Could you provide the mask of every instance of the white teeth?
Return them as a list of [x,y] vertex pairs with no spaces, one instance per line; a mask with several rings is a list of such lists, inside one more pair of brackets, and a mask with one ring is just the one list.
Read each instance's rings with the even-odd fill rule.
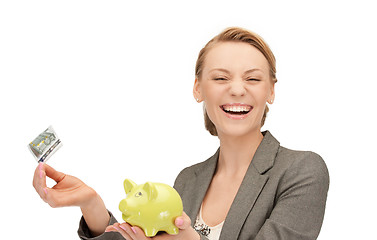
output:
[[250,107],[248,106],[225,106],[222,108],[226,111],[238,112],[242,112],[242,111],[246,112],[250,110]]

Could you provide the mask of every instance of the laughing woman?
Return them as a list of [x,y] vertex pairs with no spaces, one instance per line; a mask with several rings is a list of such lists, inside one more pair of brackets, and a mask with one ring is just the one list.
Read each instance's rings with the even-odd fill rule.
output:
[[[269,131],[261,132],[268,110],[267,103],[272,104],[275,96],[274,85],[276,81],[275,58],[266,43],[256,34],[242,28],[229,28],[212,39],[200,52],[197,60],[193,93],[197,102],[203,102],[206,129],[220,140],[220,147],[214,155],[205,161],[184,169],[177,177],[174,187],[183,198],[184,214],[176,219],[175,223],[180,230],[178,235],[161,234],[152,239],[185,239],[189,240],[200,239],[243,240],[258,239],[283,239],[296,240],[317,239],[323,220],[329,184],[329,176],[325,163],[319,155],[309,151],[295,151],[282,147]],[[76,178],[56,171],[46,164],[40,164],[34,174],[34,186],[41,197],[53,207],[74,205],[80,206],[83,214],[78,233],[81,239],[148,239],[140,228],[124,223],[118,224],[112,214],[107,211],[104,203],[95,191]],[[46,188],[46,176],[57,180],[57,185],[52,188]]]

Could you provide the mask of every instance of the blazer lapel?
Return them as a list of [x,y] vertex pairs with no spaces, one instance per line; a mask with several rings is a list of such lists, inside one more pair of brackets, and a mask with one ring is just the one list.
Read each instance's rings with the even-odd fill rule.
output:
[[208,189],[211,182],[216,169],[217,163],[218,158],[220,149],[218,147],[218,149],[214,155],[210,158],[208,160],[207,164],[202,168],[197,171],[196,172],[196,177],[192,185],[195,189],[194,188],[192,192],[191,190],[192,196],[189,198],[193,201],[186,205],[190,208],[186,209],[188,213],[192,213],[189,215],[191,219],[192,225],[194,224],[202,202]]
[[272,167],[280,144],[268,131],[263,132],[264,137],[257,150],[253,158],[230,209],[224,223],[220,237],[221,240],[237,239],[243,226],[245,221],[253,207],[260,193],[267,182],[269,177],[263,174]]

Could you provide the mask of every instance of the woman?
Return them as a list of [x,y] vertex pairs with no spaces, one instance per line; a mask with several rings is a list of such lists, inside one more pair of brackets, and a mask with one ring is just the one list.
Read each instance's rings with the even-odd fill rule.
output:
[[[219,138],[220,146],[216,153],[206,161],[184,169],[177,177],[174,186],[183,199],[184,215],[175,219],[175,224],[181,229],[178,235],[160,234],[153,239],[270,239],[317,239],[323,219],[329,182],[328,172],[325,164],[320,156],[311,152],[295,151],[282,147],[269,131],[260,133],[268,111],[267,103],[272,104],[275,96],[274,85],[276,81],[275,59],[267,44],[257,35],[241,28],[229,28],[211,40],[200,52],[196,66],[196,76],[193,91],[196,102],[204,102],[205,125],[208,131]],[[99,195],[92,189],[76,178],[56,171],[46,164],[40,164],[34,174],[34,187],[42,198],[53,207],[77,205],[81,207],[83,217],[80,224],[79,233],[81,239],[147,239],[140,228],[131,226],[126,223],[119,224],[107,210]],[[51,189],[46,187],[46,175],[58,183]]]

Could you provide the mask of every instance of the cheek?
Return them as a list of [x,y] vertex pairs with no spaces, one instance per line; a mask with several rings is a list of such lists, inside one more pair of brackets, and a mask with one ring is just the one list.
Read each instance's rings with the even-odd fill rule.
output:
[[218,104],[214,98],[208,97],[205,101],[205,108],[208,116],[212,122],[216,122],[216,111],[218,107]]
[[223,95],[219,89],[207,87],[203,92],[204,105],[208,116],[213,123],[216,124],[217,122],[217,117],[216,117],[218,114],[219,106],[221,103],[220,97]]
[[250,93],[253,99],[254,105],[254,110],[253,110],[258,119],[262,119],[267,103],[267,102],[270,97],[270,92],[268,87],[261,87],[259,88],[254,88],[250,90]]
[[205,100],[210,100],[217,94],[215,93],[219,91],[218,88],[213,84],[212,84],[207,80],[203,80],[202,82],[201,89],[202,95]]
[[257,105],[265,105],[267,101],[270,97],[270,87],[267,85],[262,85],[257,87],[251,88],[249,88],[249,91],[254,100]]
[[203,85],[202,92],[202,96],[207,108],[211,108],[218,107],[221,101],[220,100],[221,96],[225,95],[222,89],[222,88],[210,86],[210,84],[205,84],[207,85]]

